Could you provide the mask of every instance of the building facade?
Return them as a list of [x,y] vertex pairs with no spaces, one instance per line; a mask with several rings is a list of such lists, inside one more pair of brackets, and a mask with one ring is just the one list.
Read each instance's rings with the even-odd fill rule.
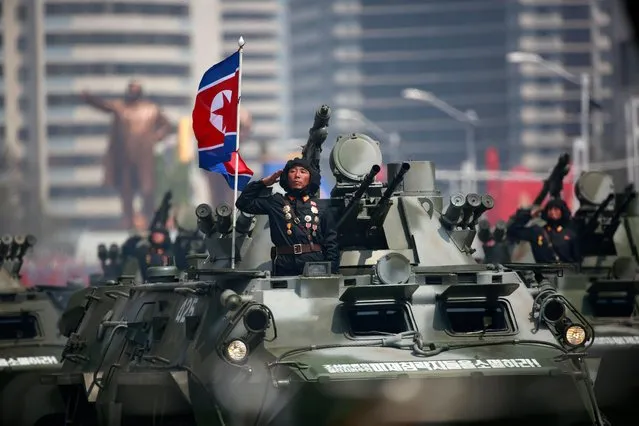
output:
[[[612,125],[615,107],[612,101],[615,90],[615,64],[611,33],[615,27],[611,14],[612,0],[576,0],[568,2],[560,2],[545,0],[518,0],[509,6],[511,35],[510,50],[534,53],[568,71],[579,79],[580,73],[589,73],[591,80],[590,91],[592,98],[599,105],[591,105],[590,118],[590,160],[595,162],[607,159],[604,145],[613,137]],[[510,64],[511,97],[510,132],[510,147],[521,147],[523,165],[535,170],[547,170],[555,163],[559,152],[572,152],[572,143],[580,137],[581,89],[579,84],[568,80],[552,70],[534,63]]]
[[[533,63],[512,64],[507,61],[508,53],[518,51],[535,53],[577,75],[582,72],[592,73],[592,95],[602,109],[591,112],[592,138],[591,161],[605,160],[603,143],[610,138],[613,109],[610,102],[615,91],[615,61],[609,35],[614,27],[610,0],[574,0],[569,2],[553,0],[449,0],[445,1],[405,0],[390,3],[383,0],[334,0],[320,4],[309,0],[289,0],[292,103],[294,136],[302,137],[308,128],[304,120],[317,104],[323,103],[357,112],[363,123],[356,127],[374,134],[383,144],[395,131],[402,137],[398,149],[387,143],[389,150],[406,158],[435,160],[439,168],[458,169],[463,160],[470,157],[464,126],[431,104],[401,99],[402,88],[413,87],[428,92],[460,111],[474,111],[478,117],[475,151],[480,162],[487,146],[497,146],[504,168],[522,164],[536,171],[548,171],[561,151],[571,152],[573,140],[579,135],[580,87]],[[344,128],[355,128],[351,120]]]
[[242,155],[253,169],[258,177],[261,173],[260,165],[263,157],[267,158],[271,155],[277,155],[282,149],[282,142],[288,140],[289,119],[286,104],[288,97],[288,83],[286,71],[287,56],[285,40],[286,27],[285,23],[286,13],[285,0],[219,0],[220,7],[219,26],[221,41],[221,54],[225,57],[237,50],[240,36],[245,40],[242,69],[242,93],[241,104],[252,116],[251,134],[241,148]]
[[5,100],[5,137],[19,139],[30,152],[29,166],[31,185],[37,186],[41,211],[45,216],[67,223],[74,228],[108,229],[120,222],[121,210],[118,195],[102,186],[103,175],[102,160],[108,139],[111,116],[95,110],[84,104],[80,95],[84,89],[107,99],[121,97],[129,81],[134,78],[140,81],[147,97],[161,105],[170,120],[175,123],[183,116],[190,114],[194,92],[191,12],[188,2],[163,0],[143,1],[42,0],[12,1],[3,2],[5,16],[16,16],[16,20],[3,19],[3,33],[13,37],[6,42],[11,49],[5,52],[4,71],[15,85],[5,81]]
[[[367,131],[381,142],[386,153],[416,160],[434,160],[440,168],[458,168],[469,155],[466,145],[466,127],[431,105],[402,98],[402,90],[411,87],[430,92],[460,111],[474,110],[480,119],[476,141],[478,155],[489,145],[499,145],[507,139],[507,69],[504,58],[507,51],[505,32],[506,12],[505,3],[486,0],[437,2],[418,0],[399,0],[391,3],[381,0],[335,0],[318,4],[309,0],[290,0],[292,105],[295,136],[300,137],[307,131],[309,115],[318,104],[329,103],[333,108],[354,111],[343,124],[343,129]],[[392,144],[393,133],[399,134],[401,142]]]

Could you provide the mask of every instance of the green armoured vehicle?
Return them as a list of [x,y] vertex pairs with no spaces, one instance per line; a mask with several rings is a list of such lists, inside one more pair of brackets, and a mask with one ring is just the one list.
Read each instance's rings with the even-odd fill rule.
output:
[[40,378],[43,373],[57,371],[60,367],[61,356],[66,340],[58,331],[56,324],[60,314],[49,296],[38,288],[28,289],[20,285],[19,275],[23,257],[29,248],[35,244],[35,238],[31,236],[14,236],[5,235],[0,242],[0,425],[15,426],[26,426],[56,424],[61,424],[64,419],[64,407],[61,396],[54,385],[41,383]]
[[[267,217],[240,214],[237,221],[236,268],[230,269],[232,240],[228,206],[199,206],[195,211],[208,248],[208,256],[193,255],[185,280],[173,266],[150,268],[148,283],[95,288],[86,299],[88,306],[82,315],[63,323],[70,335],[62,372],[54,376],[74,416],[67,418],[75,424],[126,425],[276,425],[493,424],[603,425],[583,354],[592,341],[593,331],[585,319],[542,280],[529,290],[516,272],[494,265],[478,265],[471,256],[476,223],[482,212],[493,207],[491,196],[454,194],[447,210],[443,213],[443,198],[435,186],[435,168],[431,162],[419,161],[388,165],[389,184],[374,181],[382,160],[378,143],[363,134],[340,136],[331,152],[331,170],[338,181],[329,199],[318,201],[319,209],[331,209],[338,219],[341,269],[331,272],[329,262],[308,263],[302,276],[272,277]],[[302,155],[317,166],[331,111],[324,105],[318,112]]]
[[575,188],[581,206],[574,217],[583,257],[579,270],[567,270],[565,276],[559,280],[558,288],[580,311],[594,327],[596,336],[593,347],[588,351],[593,364],[591,370],[594,374],[596,393],[602,409],[614,423],[614,419],[639,414],[636,402],[639,398],[639,312],[638,307],[639,283],[637,246],[639,242],[639,205],[634,188],[630,184],[622,193],[616,193],[611,176],[601,172],[587,172],[580,177]]

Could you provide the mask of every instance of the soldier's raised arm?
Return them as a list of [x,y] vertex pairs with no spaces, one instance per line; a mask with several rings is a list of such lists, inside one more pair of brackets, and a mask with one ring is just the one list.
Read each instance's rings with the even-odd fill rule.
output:
[[81,96],[85,103],[91,106],[104,112],[111,113],[115,112],[117,108],[116,101],[112,101],[103,99],[92,94],[86,90],[81,91]]
[[240,194],[236,202],[236,207],[243,212],[251,214],[269,214],[272,208],[272,195],[268,197],[261,196],[262,191],[267,187],[271,186],[276,182],[278,177],[282,174],[282,171],[278,171],[268,177],[258,181],[250,182]]

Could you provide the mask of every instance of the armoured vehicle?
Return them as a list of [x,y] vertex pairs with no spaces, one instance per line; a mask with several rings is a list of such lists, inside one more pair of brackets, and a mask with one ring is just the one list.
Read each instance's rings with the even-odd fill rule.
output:
[[563,278],[559,280],[559,289],[589,321],[595,329],[597,337],[589,353],[594,364],[591,369],[595,377],[595,387],[602,409],[611,419],[629,414],[639,415],[636,402],[639,398],[639,315],[637,301],[639,286],[637,245],[639,241],[639,205],[634,189],[631,184],[620,193],[616,193],[611,176],[601,172],[586,172],[577,180],[575,191],[581,205],[574,217],[575,225],[578,232],[583,257],[579,270],[567,270]]
[[35,238],[31,236],[16,236],[4,235],[0,242],[0,425],[14,425],[27,426],[51,424],[62,424],[64,409],[58,389],[53,385],[41,384],[40,379],[41,374],[59,369],[62,352],[66,339],[60,335],[56,327],[59,313],[49,296],[38,288],[27,289],[20,284],[20,271],[25,253],[35,244]]
[[[61,374],[54,375],[76,425],[92,419],[100,425],[314,425],[453,424],[464,422],[499,424],[603,425],[583,355],[595,336],[587,321],[540,278],[534,289],[528,289],[516,272],[497,266],[476,264],[471,255],[477,218],[494,204],[490,195],[454,194],[445,210],[443,197],[435,187],[435,168],[431,162],[419,161],[388,165],[389,184],[374,181],[383,159],[377,142],[362,134],[340,136],[330,154],[330,168],[337,181],[329,199],[317,201],[319,210],[332,209],[338,223],[341,257],[340,271],[330,271],[330,262],[308,262],[302,276],[272,277],[267,217],[238,214],[235,245],[232,241],[231,208],[200,205],[196,211],[209,256],[192,256],[186,279],[180,279],[176,267],[151,267],[147,283],[93,289],[82,317],[64,324],[71,331]],[[317,166],[331,111],[325,105],[319,109],[302,155]]]

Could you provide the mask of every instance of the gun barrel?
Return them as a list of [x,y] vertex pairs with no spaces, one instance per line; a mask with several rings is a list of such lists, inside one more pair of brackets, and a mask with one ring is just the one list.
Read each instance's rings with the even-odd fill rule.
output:
[[240,211],[237,215],[236,227],[236,231],[240,233],[245,234],[249,232],[253,223],[253,215]]
[[489,222],[486,220],[481,220],[478,224],[478,229],[477,236],[480,242],[485,243],[487,243],[492,237],[491,227]]
[[471,222],[474,217],[474,213],[477,208],[481,205],[481,198],[478,194],[472,193],[466,194],[464,206],[462,208],[463,213],[462,226],[468,226]]
[[109,248],[108,255],[109,259],[113,261],[117,260],[118,257],[120,253],[120,250],[118,245],[114,243],[115,244],[111,244]]
[[455,193],[450,196],[450,202],[447,208],[445,213],[440,218],[440,222],[449,229],[456,225],[461,215],[463,207],[465,203],[465,198],[463,194],[459,193]]
[[311,132],[318,129],[328,126],[331,113],[331,108],[327,105],[321,105],[317,110],[314,119],[313,127],[309,131]]
[[350,217],[357,206],[360,200],[365,192],[372,183],[376,175],[380,172],[381,168],[379,165],[373,165],[369,173],[365,176],[360,185],[354,194],[348,205],[346,209],[342,215],[336,226],[338,228]]
[[353,200],[359,200],[374,180],[375,176],[380,172],[381,168],[379,165],[373,165],[368,174],[364,178],[361,184],[353,196]]
[[507,233],[507,224],[503,220],[499,220],[495,225],[493,232],[493,239],[497,242],[502,242],[505,240]]
[[410,162],[403,162],[400,169],[393,179],[388,185],[379,202],[379,204],[385,203],[392,195],[396,189],[403,180],[405,175],[410,169]]
[[224,203],[220,203],[216,208],[216,214],[218,227],[217,227],[220,232],[225,233],[231,231],[232,225],[232,209],[228,204]]
[[594,232],[597,226],[599,218],[603,213],[603,212],[608,206],[614,198],[614,194],[610,193],[607,197],[597,208],[591,217],[586,224],[586,230],[585,228],[586,233],[590,233]]
[[555,197],[559,197],[562,187],[561,182],[562,184],[563,179],[567,174],[570,168],[569,164],[570,162],[570,156],[567,152],[559,156],[559,158],[556,164],[552,170],[548,178],[544,180],[542,188],[532,204],[538,206],[542,204],[544,199],[549,193]]
[[106,261],[108,254],[107,249],[105,244],[99,244],[98,246],[97,253],[98,259],[102,262]]
[[621,220],[621,216],[626,210],[630,204],[638,194],[634,190],[634,184],[629,184],[625,189],[621,199],[621,202],[615,206],[615,210],[609,226],[606,230],[604,234],[606,238],[610,238],[615,233],[618,226]]
[[197,219],[197,225],[199,230],[204,234],[208,236],[214,233],[216,225],[213,216],[213,212],[211,207],[208,204],[204,203],[197,206],[195,212]]

